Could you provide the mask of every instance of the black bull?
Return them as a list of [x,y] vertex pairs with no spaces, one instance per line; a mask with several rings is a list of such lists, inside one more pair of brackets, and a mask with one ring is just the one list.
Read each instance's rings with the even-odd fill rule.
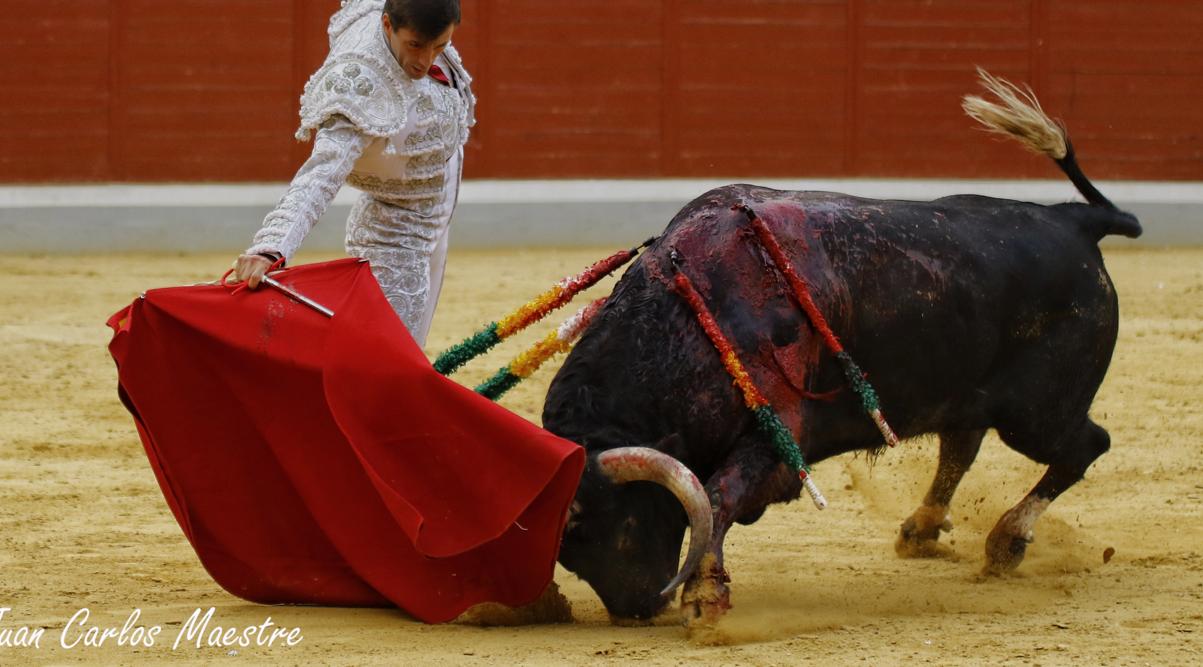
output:
[[[614,618],[647,619],[663,610],[678,580],[688,576],[682,602],[687,618],[713,619],[730,605],[721,544],[732,523],[754,523],[770,504],[798,498],[800,480],[774,453],[689,307],[672,288],[674,250],[754,380],[797,438],[804,458],[813,464],[844,452],[880,449],[883,440],[750,227],[738,204],[752,208],[774,233],[833,329],[878,392],[885,415],[902,438],[936,432],[940,441],[939,471],[921,507],[903,524],[897,545],[901,554],[935,551],[954,489],[977,454],[984,432],[993,427],[1007,445],[1049,468],[1027,497],[1004,515],[986,540],[987,569],[1005,572],[1020,563],[1035,520],[1053,499],[1083,477],[1088,466],[1109,447],[1109,435],[1087,415],[1112,355],[1118,327],[1117,298],[1097,245],[1105,234],[1140,235],[1137,219],[1112,207],[1077,171],[1071,150],[1062,166],[1093,204],[1042,205],[975,196],[949,197],[930,202],[880,201],[822,192],[788,192],[738,184],[710,191],[687,205],[617,284],[605,308],[565,362],[548,391],[543,417],[545,428],[584,445],[591,455],[562,544],[560,563],[592,585]],[[634,445],[654,448],[682,462],[704,485],[714,529],[675,581],[688,518],[679,501],[663,487],[645,482],[622,484],[597,459],[604,450]]]

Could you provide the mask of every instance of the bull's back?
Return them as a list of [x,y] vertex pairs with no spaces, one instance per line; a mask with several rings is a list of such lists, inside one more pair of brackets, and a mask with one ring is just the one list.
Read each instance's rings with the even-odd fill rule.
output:
[[[696,438],[731,438],[731,413],[742,413],[741,403],[695,317],[671,289],[673,251],[747,364],[753,378],[791,425],[803,429],[812,460],[873,443],[879,438],[846,385],[839,368],[809,325],[735,204],[750,205],[773,232],[840,340],[870,377],[895,428],[906,435],[942,429],[988,426],[1000,398],[995,385],[1008,379],[1007,368],[1049,356],[1047,341],[1076,336],[1110,355],[1116,317],[1113,294],[1095,244],[1049,207],[978,197],[957,197],[928,202],[878,201],[831,193],[787,192],[751,186],[730,186],[708,192],[681,210],[658,241],[623,275],[605,311],[566,361],[549,394],[547,419],[560,424],[591,423],[656,424],[638,438],[655,440],[657,430],[694,429]],[[587,408],[571,404],[570,393],[588,400]]]

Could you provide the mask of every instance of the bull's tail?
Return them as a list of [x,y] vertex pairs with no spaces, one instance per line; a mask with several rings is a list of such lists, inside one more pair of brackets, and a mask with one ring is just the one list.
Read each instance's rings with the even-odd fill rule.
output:
[[1044,111],[1030,88],[1021,89],[1005,79],[995,77],[978,67],[980,82],[987,92],[998,98],[999,102],[992,102],[975,95],[966,95],[962,101],[962,107],[967,114],[986,127],[989,131],[1014,138],[1031,151],[1052,158],[1090,204],[1104,208],[1115,214],[1102,233],[1138,237],[1142,231],[1139,221],[1131,214],[1121,211],[1092,184],[1078,166],[1072,145],[1062,124],[1051,119]]

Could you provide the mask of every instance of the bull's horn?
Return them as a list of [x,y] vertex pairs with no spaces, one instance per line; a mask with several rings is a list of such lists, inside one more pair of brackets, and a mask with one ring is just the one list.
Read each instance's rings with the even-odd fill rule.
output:
[[685,562],[677,574],[661,592],[663,596],[671,595],[698,567],[709,545],[712,532],[712,522],[711,505],[703,487],[695,475],[682,463],[669,455],[654,449],[643,447],[623,447],[604,451],[596,457],[600,470],[616,483],[624,483],[636,481],[650,481],[665,487],[681,502],[689,518],[691,531],[689,548]]

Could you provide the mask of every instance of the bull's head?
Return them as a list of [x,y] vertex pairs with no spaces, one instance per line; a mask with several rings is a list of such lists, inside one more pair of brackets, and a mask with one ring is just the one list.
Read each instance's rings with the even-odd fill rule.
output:
[[[689,469],[671,456],[650,448],[627,447],[608,450],[590,458],[566,528],[559,558],[561,564],[591,585],[615,620],[650,620],[668,604],[677,589],[697,568],[709,544],[712,526],[711,507],[704,489]],[[690,546],[684,565],[676,570],[686,524],[691,528]]]

